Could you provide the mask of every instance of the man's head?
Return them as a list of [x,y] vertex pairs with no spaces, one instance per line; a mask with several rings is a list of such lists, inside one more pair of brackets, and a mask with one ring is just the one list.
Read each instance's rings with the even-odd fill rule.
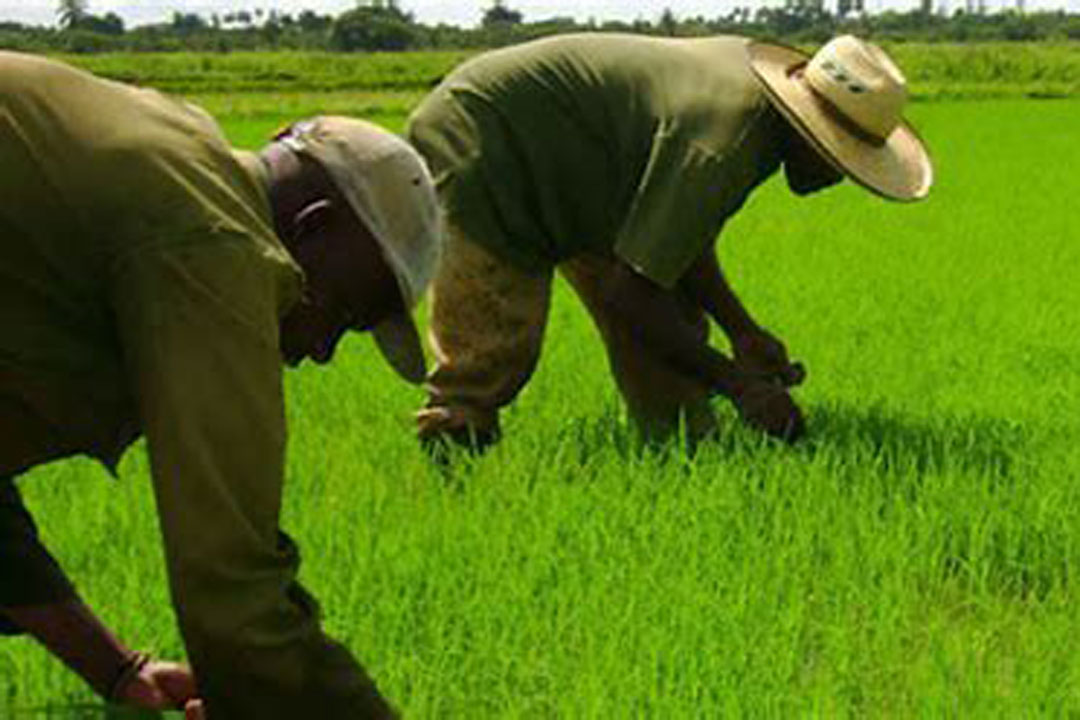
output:
[[796,49],[756,42],[749,47],[749,61],[776,110],[790,123],[793,138],[785,149],[785,168],[791,188],[802,195],[837,181],[837,170],[874,192],[891,200],[910,201],[926,198],[933,181],[933,170],[926,149],[914,130],[903,121],[902,111],[907,99],[906,82],[901,72],[881,48],[848,35],[833,39],[811,58]]
[[261,153],[269,171],[276,230],[305,274],[305,296],[281,321],[281,345],[286,362],[294,365],[305,357],[326,363],[346,329],[371,330],[388,361],[405,378],[416,383],[424,378],[423,353],[409,312],[422,295],[435,271],[441,243],[440,213],[431,179],[418,154],[402,139],[368,122],[336,117],[323,117],[294,124]]

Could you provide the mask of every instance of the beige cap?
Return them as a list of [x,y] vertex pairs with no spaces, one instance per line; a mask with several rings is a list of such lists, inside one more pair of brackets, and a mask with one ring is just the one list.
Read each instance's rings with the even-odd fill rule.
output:
[[833,39],[811,58],[797,50],[773,44],[753,43],[749,49],[750,64],[767,91],[774,105],[802,136],[852,179],[874,192],[893,200],[909,201],[925,199],[933,182],[932,164],[923,142],[901,116],[907,100],[906,80],[901,72],[883,50],[849,34]]
[[396,275],[404,300],[405,312],[387,319],[373,328],[372,333],[384,356],[401,376],[414,383],[422,382],[426,374],[422,346],[410,312],[420,300],[434,275],[440,254],[443,234],[441,213],[431,177],[420,155],[402,138],[372,123],[347,117],[323,116],[296,123],[278,140],[296,152],[311,157],[324,167],[339,190],[379,243],[388,264]]

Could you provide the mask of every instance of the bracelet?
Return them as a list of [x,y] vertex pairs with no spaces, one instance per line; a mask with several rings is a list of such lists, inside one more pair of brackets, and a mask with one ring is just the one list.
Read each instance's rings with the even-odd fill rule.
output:
[[131,651],[117,671],[116,676],[109,686],[109,689],[105,697],[110,702],[117,702],[120,694],[130,682],[134,680],[151,659],[150,655],[141,652]]

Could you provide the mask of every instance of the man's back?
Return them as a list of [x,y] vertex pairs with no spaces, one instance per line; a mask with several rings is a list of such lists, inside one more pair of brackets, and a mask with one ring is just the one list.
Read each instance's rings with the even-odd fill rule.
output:
[[[0,53],[0,302],[0,391],[15,393],[47,420],[66,426],[63,450],[83,449],[111,461],[129,435],[133,409],[115,323],[117,304],[151,301],[119,290],[116,281],[121,271],[149,255],[174,255],[179,267],[200,248],[222,243],[248,246],[265,260],[267,276],[287,281],[292,265],[271,230],[268,203],[251,157],[232,153],[213,121],[199,109],[157,93],[104,80],[51,60],[13,53]],[[277,318],[264,319],[272,331]]]
[[[485,201],[496,206],[498,233],[515,240],[506,251],[523,265],[567,258],[582,249],[608,249],[623,241],[634,243],[641,234],[691,235],[695,244],[714,234],[723,218],[739,206],[748,191],[775,169],[778,158],[770,138],[777,121],[746,61],[746,39],[737,37],[667,39],[603,33],[562,36],[483,54],[455,70],[411,121],[411,138],[433,162],[435,175],[459,174],[463,204],[473,207]],[[668,211],[674,192],[694,201],[697,211],[689,219],[681,207],[675,215]],[[466,112],[446,113],[444,98],[453,98]],[[497,231],[480,229],[478,237],[494,236]]]

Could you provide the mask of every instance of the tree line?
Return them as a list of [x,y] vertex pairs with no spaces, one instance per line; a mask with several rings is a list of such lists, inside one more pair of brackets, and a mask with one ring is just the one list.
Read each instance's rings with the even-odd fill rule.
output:
[[718,17],[680,17],[668,9],[653,20],[586,22],[560,17],[532,21],[502,0],[493,0],[475,28],[420,23],[395,0],[360,0],[356,6],[335,16],[308,10],[291,13],[257,8],[210,15],[176,12],[165,22],[128,28],[117,14],[94,14],[88,0],[59,0],[56,28],[0,21],[0,48],[34,51],[96,52],[119,51],[152,51],[325,50],[346,52],[490,48],[566,32],[610,31],[669,36],[693,36],[733,33],[794,43],[819,43],[840,32],[852,32],[880,40],[938,42],[1056,40],[1080,40],[1080,14],[1058,11],[1025,12],[1023,0],[1013,9],[989,13],[984,0],[965,0],[964,7],[949,11],[932,0],[919,0],[919,6],[906,11],[867,12],[864,0],[840,0],[830,9],[823,0],[787,0],[781,7],[738,7]]

